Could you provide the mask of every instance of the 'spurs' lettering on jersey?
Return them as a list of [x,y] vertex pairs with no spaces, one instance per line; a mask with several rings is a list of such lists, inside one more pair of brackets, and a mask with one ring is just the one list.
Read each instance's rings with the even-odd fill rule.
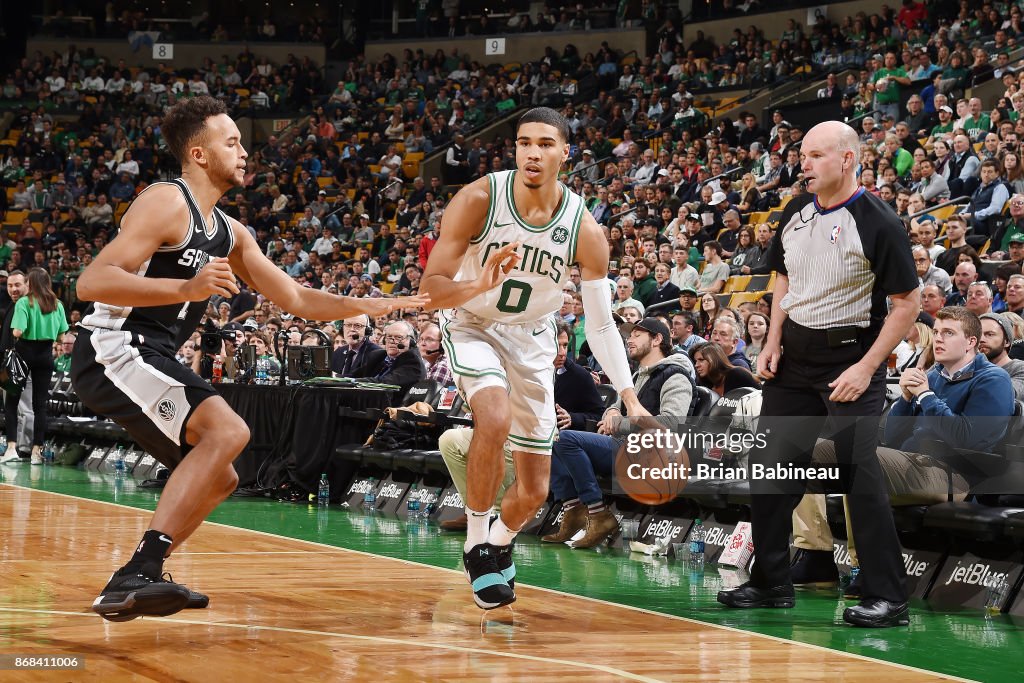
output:
[[[227,257],[235,245],[234,237],[229,220],[219,209],[215,207],[213,225],[208,226],[184,179],[178,178],[170,182],[153,184],[172,184],[182,192],[189,209],[188,234],[180,244],[162,246],[140,268],[136,275],[148,278],[191,279],[214,258]],[[206,309],[208,300],[160,306],[120,307],[98,302],[91,307],[81,324],[86,328],[133,332],[145,336],[150,344],[170,349],[172,354],[196,328]]]
[[532,226],[516,212],[512,191],[516,171],[503,171],[488,175],[490,199],[487,215],[479,233],[472,239],[455,281],[471,281],[479,277],[490,254],[508,244],[519,241],[521,245],[517,251],[520,261],[501,285],[467,302],[461,307],[484,319],[507,323],[533,322],[557,311],[562,306],[562,290],[569,268],[574,261],[581,220],[585,209],[583,199],[561,183],[562,199],[553,219],[543,226]]

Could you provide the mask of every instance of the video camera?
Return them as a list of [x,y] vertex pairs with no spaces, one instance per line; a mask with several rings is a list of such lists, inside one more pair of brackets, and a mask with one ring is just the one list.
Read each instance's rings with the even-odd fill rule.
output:
[[223,341],[235,342],[236,337],[233,330],[219,330],[212,321],[207,320],[204,326],[204,331],[201,335],[200,342],[200,351],[205,354],[210,355],[215,355],[221,353]]

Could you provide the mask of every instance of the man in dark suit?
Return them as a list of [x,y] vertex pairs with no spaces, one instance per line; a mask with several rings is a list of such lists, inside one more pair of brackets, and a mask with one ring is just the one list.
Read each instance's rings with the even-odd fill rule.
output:
[[402,395],[413,385],[426,378],[426,368],[416,346],[413,326],[404,321],[394,321],[385,330],[385,345],[383,354],[376,352],[371,355],[367,364],[362,367],[361,379],[400,386]]
[[557,425],[559,429],[587,430],[587,421],[593,420],[596,424],[604,410],[604,402],[597,390],[592,376],[588,369],[578,364],[573,360],[576,350],[570,347],[574,338],[567,323],[559,322],[557,326],[557,335],[558,351],[554,362],[555,372],[555,396]]
[[331,370],[340,377],[355,377],[364,374],[363,369],[371,359],[377,364],[385,353],[382,348],[370,340],[373,329],[368,316],[361,314],[343,321],[342,333],[346,344],[333,352],[331,359]]
[[654,276],[656,284],[656,288],[651,294],[648,300],[648,307],[668,301],[676,301],[680,293],[680,289],[670,281],[671,275],[671,268],[668,264],[659,262],[655,267],[654,272]]

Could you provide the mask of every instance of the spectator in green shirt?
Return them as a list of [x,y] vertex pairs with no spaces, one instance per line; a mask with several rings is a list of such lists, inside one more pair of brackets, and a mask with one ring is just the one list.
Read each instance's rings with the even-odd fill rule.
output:
[[[31,461],[32,465],[42,465],[42,445],[46,439],[48,389],[54,367],[53,342],[69,329],[63,306],[52,290],[50,277],[44,269],[32,268],[28,273],[28,293],[17,301],[11,323],[11,332],[16,340],[15,349],[28,366],[34,391],[32,397],[34,420]],[[7,419],[5,424],[8,444],[16,442],[17,420]]]
[[77,337],[76,333],[69,331],[63,335],[59,349],[60,353],[54,362],[54,367],[56,372],[69,373],[71,368],[71,354]]
[[905,70],[898,66],[898,57],[895,51],[887,51],[884,58],[884,67],[877,69],[871,79],[875,88],[875,108],[893,117],[894,121],[900,117],[901,86],[911,85],[911,80]]
[[988,114],[983,112],[981,98],[973,97],[969,102],[970,116],[964,121],[964,129],[972,143],[976,143],[984,138],[992,128],[991,120]]
[[889,158],[891,163],[895,169],[898,177],[904,177],[908,173],[914,162],[912,154],[905,149],[901,144],[897,135],[893,133],[888,133],[885,138],[885,156]]

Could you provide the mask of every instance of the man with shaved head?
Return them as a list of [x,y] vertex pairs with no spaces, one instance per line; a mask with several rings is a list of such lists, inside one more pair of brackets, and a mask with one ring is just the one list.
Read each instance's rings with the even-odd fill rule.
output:
[[[769,267],[777,272],[769,334],[757,359],[757,374],[765,378],[759,430],[767,441],[750,453],[751,472],[776,470],[808,462],[827,415],[833,423],[841,483],[847,495],[854,537],[860,555],[863,583],[860,604],[844,610],[844,621],[864,628],[909,625],[905,567],[876,450],[878,419],[885,404],[886,360],[911,327],[919,311],[919,285],[906,230],[893,210],[858,184],[859,145],[857,133],[843,122],[827,121],[813,127],[804,139],[800,152],[807,193],[793,198],[785,207],[768,255]],[[805,492],[805,481],[798,476],[783,481],[751,477],[753,535],[759,556],[747,584],[718,594],[718,601],[735,608],[792,607],[795,603],[789,547],[793,511]]]

